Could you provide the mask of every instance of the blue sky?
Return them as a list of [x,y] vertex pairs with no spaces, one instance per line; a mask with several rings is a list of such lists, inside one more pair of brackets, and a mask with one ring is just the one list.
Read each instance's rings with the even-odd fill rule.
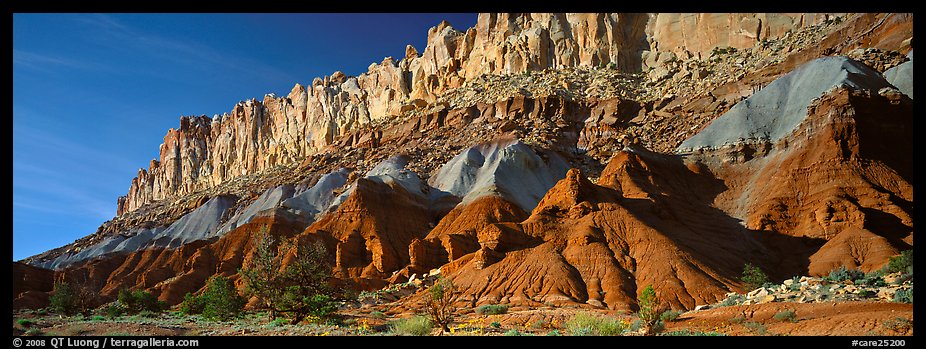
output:
[[125,194],[134,175],[158,155],[158,148],[168,128],[179,126],[180,115],[211,115],[230,111],[236,102],[273,93],[286,96],[295,83],[310,84],[312,79],[340,70],[349,75],[358,75],[387,56],[402,58],[408,43],[423,51],[428,29],[445,19],[460,31],[475,25],[476,14],[13,14],[13,261],[70,243],[97,230],[100,224],[115,216],[117,197]]

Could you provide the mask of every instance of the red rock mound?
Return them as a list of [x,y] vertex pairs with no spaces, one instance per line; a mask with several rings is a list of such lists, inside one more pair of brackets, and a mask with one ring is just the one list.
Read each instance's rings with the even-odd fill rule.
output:
[[311,225],[299,237],[301,243],[306,243],[311,240],[320,240],[324,242],[329,252],[335,252],[335,275],[341,278],[352,280],[364,288],[385,286],[385,280],[410,263],[409,246],[413,240],[424,238],[436,221],[424,197],[410,193],[397,183],[386,184],[360,177],[355,183],[353,191],[338,208]]

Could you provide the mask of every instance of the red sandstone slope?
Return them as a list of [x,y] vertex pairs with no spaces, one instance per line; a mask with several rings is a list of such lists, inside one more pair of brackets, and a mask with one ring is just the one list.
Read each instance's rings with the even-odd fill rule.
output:
[[213,275],[222,275],[236,278],[237,271],[253,249],[251,242],[253,237],[263,229],[267,229],[272,235],[282,238],[292,237],[304,228],[299,221],[285,214],[272,214],[268,216],[255,217],[252,221],[233,230],[214,241],[199,241],[187,244],[176,249],[153,248],[127,254],[122,254],[94,260],[56,272],[56,277],[75,282],[99,281],[97,285],[90,285],[101,289],[100,294],[105,297],[114,298],[120,289],[143,289],[151,292],[169,304],[178,304],[187,292],[195,293],[203,287],[207,279]]
[[[809,116],[794,134],[764,150],[741,148],[705,155],[698,160],[714,163],[727,159],[740,158],[723,165],[710,165],[731,189],[716,197],[714,204],[732,216],[743,218],[745,226],[754,230],[831,242],[817,252],[813,261],[846,259],[845,267],[861,266],[866,272],[879,268],[887,261],[887,253],[912,248],[913,241],[912,130],[912,100],[895,93],[870,96],[840,88],[819,100],[809,108]],[[869,241],[878,245],[865,248],[883,251],[872,254],[854,251],[857,260],[850,262],[841,255],[847,247],[836,247],[872,234],[880,238]],[[828,262],[810,266],[810,275],[825,274],[838,265]],[[771,243],[772,249],[786,251],[788,246]],[[848,230],[851,237],[842,234]]]
[[336,209],[308,227],[298,236],[300,243],[306,243],[312,240],[320,240],[324,242],[329,252],[334,255],[336,276],[353,280],[361,285],[384,286],[384,280],[410,263],[408,247],[413,240],[423,238],[436,221],[435,214],[430,211],[425,198],[408,192],[398,184],[386,184],[360,177],[355,183],[353,191],[343,203]]

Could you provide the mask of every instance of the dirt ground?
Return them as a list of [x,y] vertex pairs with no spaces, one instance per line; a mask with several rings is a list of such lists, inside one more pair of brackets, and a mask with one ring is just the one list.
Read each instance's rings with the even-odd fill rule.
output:
[[[801,303],[781,302],[744,306],[734,306],[684,313],[674,321],[666,322],[663,334],[704,333],[739,336],[913,336],[913,304],[877,302]],[[389,323],[415,314],[409,313],[388,314],[389,303],[377,306],[341,310],[341,323],[337,325],[302,324],[298,325],[271,324],[263,314],[253,313],[232,322],[211,322],[174,313],[165,313],[153,319],[136,316],[107,319],[101,317],[78,319],[26,311],[13,313],[13,335],[118,336],[193,336],[216,335],[305,336],[344,336],[389,335]],[[492,315],[477,314],[472,308],[459,311],[450,327],[452,332],[442,335],[469,336],[500,336],[515,333],[523,335],[570,335],[565,324],[579,312],[590,312],[632,323],[636,318],[631,314],[574,307],[559,307],[525,308],[513,307],[506,314]],[[776,319],[776,315],[788,310],[794,311],[795,317],[789,320]],[[439,334],[436,328],[431,335]]]

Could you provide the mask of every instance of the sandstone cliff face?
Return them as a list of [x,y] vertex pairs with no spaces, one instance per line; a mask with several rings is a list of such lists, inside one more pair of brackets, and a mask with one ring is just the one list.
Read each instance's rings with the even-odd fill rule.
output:
[[340,72],[313,80],[310,86],[296,85],[286,97],[267,95],[261,101],[254,99],[237,103],[230,112],[210,118],[204,116],[182,117],[179,128],[169,130],[160,149],[160,158],[153,161],[133,179],[127,194],[118,200],[118,215],[138,209],[147,203],[176,197],[212,187],[243,175],[259,173],[279,165],[293,163],[321,151],[338,137],[372,124],[386,122],[406,112],[432,103],[445,91],[462,86],[464,82],[486,74],[515,74],[530,70],[571,67],[597,67],[612,64],[622,71],[637,72],[644,68],[646,58],[658,50],[704,53],[717,46],[748,46],[758,40],[779,35],[788,30],[814,23],[827,16],[795,14],[680,15],[674,14],[480,14],[475,27],[460,31],[443,22],[428,32],[427,48],[420,52],[410,45],[401,61],[388,57],[378,64],[371,64],[366,73],[351,78]]

